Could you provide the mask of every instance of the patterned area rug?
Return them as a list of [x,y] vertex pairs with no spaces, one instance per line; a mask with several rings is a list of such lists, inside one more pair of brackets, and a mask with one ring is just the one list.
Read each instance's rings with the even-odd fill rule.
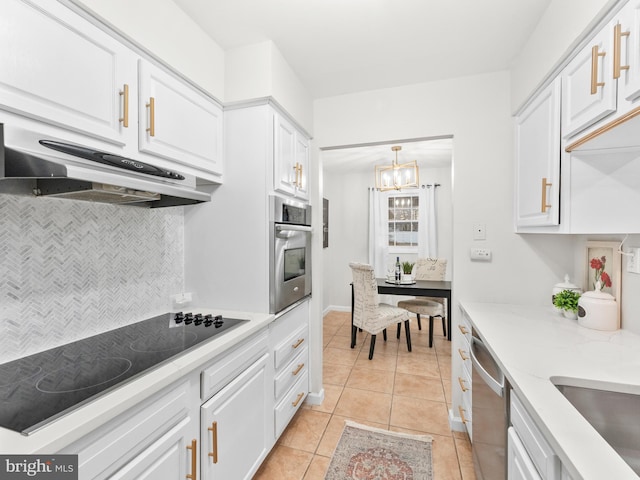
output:
[[383,430],[355,423],[346,420],[344,429],[330,463],[325,480],[433,480],[432,456],[431,447],[432,438],[427,435],[411,435]]

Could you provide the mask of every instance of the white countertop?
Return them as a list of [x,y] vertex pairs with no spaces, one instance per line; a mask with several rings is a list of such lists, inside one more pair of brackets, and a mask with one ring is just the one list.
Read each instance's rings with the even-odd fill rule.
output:
[[461,302],[460,307],[465,312],[508,378],[513,389],[574,479],[596,480],[609,479],[622,480],[639,478],[634,472],[556,388],[550,379],[561,377],[569,379],[566,383],[584,387],[595,386],[594,382],[604,383],[612,390],[640,394],[640,335],[625,331],[605,332],[587,329],[555,312],[553,307]]
[[201,343],[195,348],[128,382],[59,418],[28,436],[0,427],[0,453],[7,454],[54,453],[84,436],[110,420],[201,366],[214,357],[228,350],[253,334],[264,328],[275,319],[275,315],[192,307],[191,310],[202,313],[249,320],[223,334]]

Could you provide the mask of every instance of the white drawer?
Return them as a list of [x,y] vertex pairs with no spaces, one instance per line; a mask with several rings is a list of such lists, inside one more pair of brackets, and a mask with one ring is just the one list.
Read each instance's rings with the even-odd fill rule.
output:
[[286,427],[295,413],[302,404],[308,392],[308,373],[305,372],[302,377],[298,379],[294,386],[288,391],[282,400],[275,408],[275,435],[277,439]]
[[472,382],[470,373],[466,369],[462,369],[461,373],[462,374],[458,375],[456,385],[454,385],[454,388],[458,388],[462,395],[463,396],[470,396],[472,388]]
[[274,364],[276,369],[278,369],[292,358],[295,354],[308,345],[308,329],[306,324],[305,324],[286,337],[286,338],[275,347],[274,352]]
[[463,314],[461,317],[460,321],[457,326],[462,336],[466,341],[467,345],[469,345],[471,341],[472,329],[471,325],[467,317]]
[[274,395],[276,400],[292,386],[298,378],[302,377],[308,370],[308,347],[305,346],[289,363],[284,366],[280,372],[276,376],[274,382]]
[[459,412],[461,419],[464,423],[465,428],[469,435],[470,439],[472,439],[472,410],[471,395],[464,395],[462,398],[462,404],[459,408]]
[[266,329],[256,334],[226,354],[215,358],[214,363],[210,366],[202,371],[201,384],[202,382],[201,395],[203,401],[207,400],[220,390],[247,368],[257,359],[264,354],[268,352],[268,333]]
[[470,352],[470,348],[469,344],[464,341],[459,343],[460,345],[454,355],[458,355],[462,362],[463,366],[466,370],[469,375],[471,371],[472,373],[472,368]]
[[535,424],[533,420],[526,411],[524,407],[512,390],[511,393],[511,422],[519,438],[522,442],[532,461],[543,478],[547,480],[559,480],[561,473],[561,462],[551,447],[544,438],[542,434]]

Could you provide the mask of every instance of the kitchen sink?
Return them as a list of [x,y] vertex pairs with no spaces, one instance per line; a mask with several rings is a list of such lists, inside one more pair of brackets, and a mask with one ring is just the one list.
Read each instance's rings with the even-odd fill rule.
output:
[[627,393],[611,390],[603,385],[594,385],[594,388],[567,384],[552,380],[556,387],[579,412],[639,476],[640,474],[640,393]]

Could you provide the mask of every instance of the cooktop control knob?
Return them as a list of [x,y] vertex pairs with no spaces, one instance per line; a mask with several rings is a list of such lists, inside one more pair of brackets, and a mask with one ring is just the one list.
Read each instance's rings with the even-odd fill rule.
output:
[[223,324],[224,323],[221,315],[216,315],[214,318],[214,324],[215,328],[218,328],[222,326]]
[[179,312],[175,314],[174,320],[176,324],[182,323],[184,320],[184,316],[183,312]]
[[199,313],[194,315],[194,324],[197,326],[202,324],[203,322],[203,315]]
[[188,312],[190,313],[186,313],[184,317],[184,323],[188,325],[192,323],[194,319],[193,314],[194,313]]
[[210,327],[213,323],[213,316],[210,314],[208,314],[204,316],[204,323],[205,327]]

